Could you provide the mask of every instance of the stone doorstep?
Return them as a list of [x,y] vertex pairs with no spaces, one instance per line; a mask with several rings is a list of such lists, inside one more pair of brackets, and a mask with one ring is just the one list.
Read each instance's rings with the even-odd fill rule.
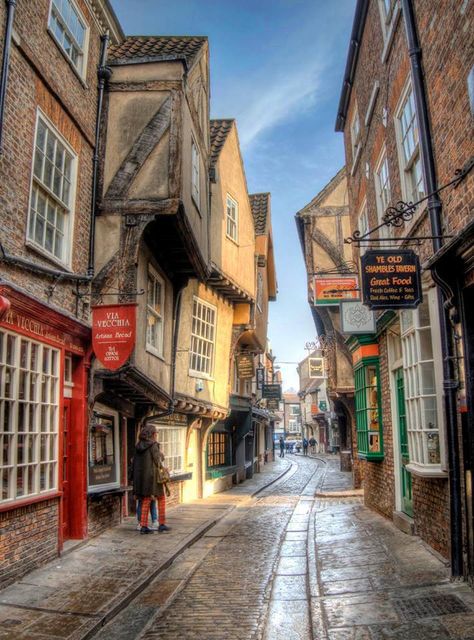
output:
[[[199,527],[197,531],[185,537],[180,546],[174,553],[164,560],[143,578],[138,580],[132,584],[126,594],[120,594],[111,604],[112,606],[91,626],[87,625],[87,629],[83,630],[79,629],[70,636],[67,640],[88,640],[96,635],[99,630],[112,620],[136,598],[141,592],[145,590],[156,577],[165,570],[187,549],[200,539],[204,537],[207,532],[238,506],[238,504],[228,506],[219,516],[209,520]],[[292,467],[291,463],[275,478],[263,486],[256,488],[248,497],[252,498],[259,494],[262,490],[275,483],[288,473]]]
[[364,489],[352,489],[348,490],[341,490],[317,492],[314,497],[321,498],[333,498],[342,497],[340,498],[349,497],[363,497],[364,493]]
[[392,518],[393,516],[393,524],[400,530],[404,533],[413,537],[414,533],[414,522],[413,518],[402,512],[397,511],[393,511]]

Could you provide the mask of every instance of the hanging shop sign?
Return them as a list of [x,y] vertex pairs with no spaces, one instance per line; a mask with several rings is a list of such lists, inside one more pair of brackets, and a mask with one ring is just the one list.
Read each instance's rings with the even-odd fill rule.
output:
[[92,307],[92,339],[94,352],[99,361],[108,369],[115,370],[122,366],[128,359],[134,348],[136,336],[136,303],[124,303],[126,304],[103,305]]
[[357,276],[342,276],[336,277],[318,276],[314,276],[313,286],[314,302],[314,306],[337,306],[342,299],[356,299],[359,297],[358,290],[359,285]]
[[267,409],[271,411],[278,411],[279,407],[279,400],[277,399],[268,399],[267,402]]
[[237,367],[238,375],[239,379],[252,379],[254,376],[254,358],[253,354],[239,354],[237,357]]
[[363,304],[361,300],[354,301],[341,301],[340,306],[341,328],[343,333],[354,335],[355,334],[371,334],[376,332],[376,324],[375,315],[373,311]]
[[327,405],[326,401],[320,401],[319,404],[319,409],[324,412],[328,411],[327,410]]
[[256,383],[257,389],[261,391],[263,387],[264,381],[265,370],[264,367],[260,366],[256,369]]
[[361,258],[363,303],[371,309],[415,308],[422,302],[421,273],[418,255],[412,250],[380,249],[382,250],[367,250]]
[[324,377],[324,359],[318,357],[308,358],[309,374],[309,378],[317,378]]
[[264,384],[262,390],[262,397],[265,398],[277,400],[281,400],[281,384]]

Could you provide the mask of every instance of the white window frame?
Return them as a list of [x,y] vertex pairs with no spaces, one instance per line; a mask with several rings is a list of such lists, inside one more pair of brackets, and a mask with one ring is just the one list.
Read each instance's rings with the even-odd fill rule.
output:
[[200,155],[199,150],[194,138],[191,138],[191,193],[192,197],[199,211],[200,208]]
[[121,467],[120,463],[121,459],[121,449],[119,439],[119,422],[120,418],[118,412],[97,402],[93,409],[94,414],[101,415],[113,418],[114,427],[113,434],[113,448],[115,475],[116,480],[113,482],[105,482],[102,484],[90,484],[90,470],[91,438],[90,427],[89,425],[88,444],[88,462],[87,466],[88,474],[88,493],[95,493],[120,487],[120,477]]
[[[88,52],[89,46],[90,28],[83,14],[75,0],[59,0],[59,3],[68,3],[72,8],[76,15],[78,21],[84,30],[84,40],[81,46],[66,19],[57,6],[58,2],[51,0],[50,5],[48,19],[48,31],[58,46],[61,52],[68,62],[73,70],[84,83],[87,72]],[[65,34],[68,37],[78,51],[78,63],[76,64],[64,45],[63,39]],[[53,13],[57,13],[59,20],[55,19],[61,26],[63,31],[61,39],[57,33],[53,24]]]
[[359,115],[357,102],[355,102],[354,107],[354,112],[351,119],[350,130],[351,139],[352,157],[353,162],[352,167],[351,175],[353,175],[355,169],[360,157],[362,149],[361,130],[360,120]]
[[[213,305],[193,295],[193,303],[191,333],[189,369],[189,375],[195,377],[212,378],[214,365],[217,325],[217,308]],[[209,322],[204,316],[205,309],[212,315],[213,322]],[[195,367],[200,362],[206,366]]]
[[[400,316],[400,324],[403,360],[405,398],[407,427],[410,462],[407,466],[408,470],[417,475],[436,477],[446,477],[445,427],[444,420],[441,342],[436,288],[431,288],[425,292],[428,309],[430,325],[420,325],[420,306],[415,310],[402,312]],[[429,433],[436,435],[439,451],[439,461],[429,462]],[[431,403],[436,412],[436,428],[431,428],[423,408]],[[423,335],[425,335],[425,344],[431,345],[432,351],[431,357],[421,358]],[[431,375],[434,386],[431,394],[423,389],[423,381],[428,380]],[[411,319],[411,325],[405,323],[404,318]]]
[[258,270],[257,277],[257,289],[256,302],[257,308],[261,313],[263,310],[263,275],[260,270],[259,272]]
[[[52,123],[42,112],[38,109],[35,130],[31,174],[27,230],[25,243],[49,259],[66,267],[70,267],[72,256],[72,236],[74,225],[74,205],[76,197],[76,189],[78,156],[72,148]],[[64,147],[65,153],[69,154],[71,162],[70,185],[67,203],[56,195],[49,185],[43,181],[47,159],[37,145],[40,122],[46,128],[48,139],[51,134],[54,138],[54,148],[56,153],[58,143]],[[39,218],[38,211],[32,207],[37,207],[39,193],[45,201],[44,225],[59,230],[56,225],[48,225],[48,216],[46,210],[48,203],[64,212],[63,247],[61,258],[53,252],[49,250],[35,239],[36,227]],[[43,155],[41,166],[41,178],[35,175],[35,166],[37,157],[40,161]],[[64,188],[66,175],[59,171],[55,173],[54,167],[52,171],[53,181],[58,174]],[[46,230],[43,237],[46,238]]]
[[374,179],[376,195],[376,200],[378,225],[383,225],[378,232],[378,236],[382,238],[390,238],[393,234],[393,226],[385,224],[383,218],[388,207],[391,201],[391,191],[389,170],[388,163],[388,158],[385,146],[382,149],[375,167],[374,175]]
[[160,451],[165,455],[164,465],[169,471],[172,477],[185,473],[185,454],[186,436],[187,430],[185,426],[178,426],[157,424],[158,440],[160,447]]
[[231,240],[237,244],[239,233],[238,235],[239,214],[238,205],[237,201],[228,194],[227,193],[226,202],[226,236]]
[[[370,229],[369,224],[369,219],[368,215],[367,202],[365,197],[359,209],[358,218],[358,229],[361,236],[365,235]],[[369,247],[369,244],[362,242],[358,247],[360,258]]]
[[[59,489],[59,464],[60,384],[60,351],[48,345],[1,328],[0,333],[0,368],[1,372],[0,395],[0,450],[6,453],[7,459],[0,459],[0,504],[13,504],[56,493]],[[18,494],[19,468],[26,470],[23,480],[26,490],[24,494]],[[21,437],[23,442],[21,463],[18,454]],[[43,469],[45,486],[41,487],[41,473]],[[28,430],[20,431],[20,421],[23,417],[23,428]],[[3,428],[8,419],[8,432]],[[45,419],[49,429],[43,429]],[[6,482],[7,496],[3,495]],[[32,356],[36,353],[34,367]],[[14,348],[8,349],[8,343]],[[47,359],[45,367],[45,354]]]
[[[146,345],[146,350],[159,358],[163,358],[164,332],[164,312],[165,290],[165,284],[163,279],[149,263],[147,271],[146,325],[145,337]],[[157,312],[154,307],[150,305],[148,287],[150,277],[154,282],[154,284],[158,283],[160,287],[160,305],[161,313]],[[160,338],[158,346],[149,341],[149,331],[150,321],[153,317],[154,322],[159,324],[160,328]]]
[[[382,62],[386,63],[392,45],[399,16],[401,12],[400,4],[399,0],[378,0],[379,11],[380,15],[384,46],[382,53]],[[387,4],[390,8],[387,12]]]
[[[416,202],[426,194],[422,170],[421,153],[419,142],[419,134],[416,110],[411,82],[409,81],[401,95],[395,114],[395,124],[402,190],[405,202]],[[411,113],[410,121],[406,127],[404,123],[405,119],[404,114],[406,105],[409,105]],[[407,149],[410,155],[407,158]],[[421,185],[421,190],[418,189],[418,185]]]

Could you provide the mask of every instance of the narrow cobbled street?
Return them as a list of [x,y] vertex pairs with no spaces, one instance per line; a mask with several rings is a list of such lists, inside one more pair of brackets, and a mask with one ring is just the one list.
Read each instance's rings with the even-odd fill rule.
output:
[[308,457],[291,455],[272,464],[256,478],[215,497],[170,509],[169,521],[174,530],[165,535],[139,536],[131,519],[30,575],[0,593],[0,639],[46,638],[124,640],[139,638],[167,640],[277,640],[282,639],[371,640],[394,639],[413,640],[472,640],[474,624],[474,593],[464,584],[450,582],[448,569],[418,538],[404,534],[386,520],[363,507],[360,495],[350,489],[350,474],[340,472],[337,456]]

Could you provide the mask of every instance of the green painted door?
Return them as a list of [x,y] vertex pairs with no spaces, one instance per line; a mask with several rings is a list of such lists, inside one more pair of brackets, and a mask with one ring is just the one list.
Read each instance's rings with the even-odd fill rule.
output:
[[403,369],[399,368],[395,372],[397,411],[401,460],[401,467],[400,471],[401,483],[402,511],[411,517],[413,515],[412,492],[412,480],[410,472],[405,468],[409,461],[408,438],[407,431],[404,386]]

